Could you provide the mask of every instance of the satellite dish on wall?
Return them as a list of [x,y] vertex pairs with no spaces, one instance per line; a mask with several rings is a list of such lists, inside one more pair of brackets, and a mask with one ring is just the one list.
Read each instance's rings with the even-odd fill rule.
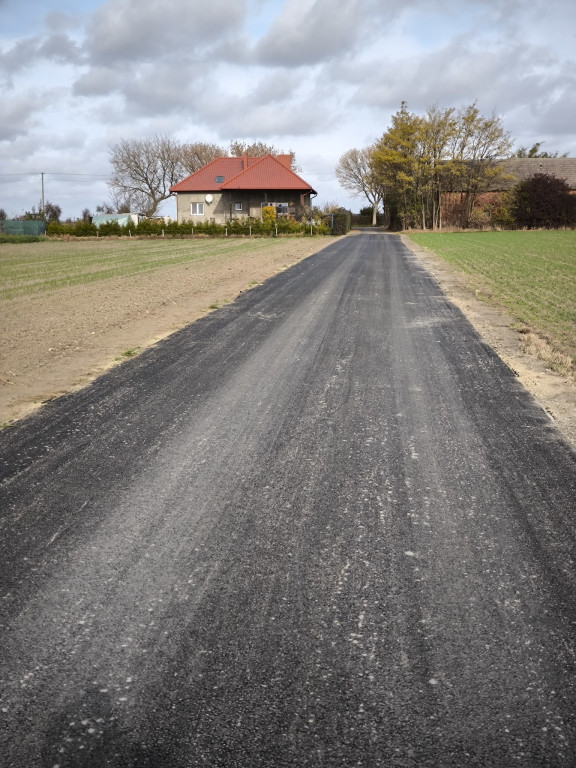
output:
[[210,204],[213,200],[213,196],[211,194],[207,194],[205,198],[206,203]]

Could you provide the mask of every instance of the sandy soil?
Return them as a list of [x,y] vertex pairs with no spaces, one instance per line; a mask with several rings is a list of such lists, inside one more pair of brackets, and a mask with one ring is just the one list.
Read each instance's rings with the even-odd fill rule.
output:
[[200,260],[146,274],[61,289],[56,292],[28,296],[4,302],[0,308],[0,424],[9,423],[26,415],[50,400],[84,386],[113,366],[125,361],[129,351],[139,352],[212,310],[209,305],[221,305],[301,259],[328,245],[333,238],[312,239],[304,238],[275,240],[269,248],[245,254],[231,256],[217,263]]
[[[82,387],[111,367],[125,361],[129,352],[138,352],[210,311],[210,305],[221,304],[329,244],[331,240],[286,239],[275,243],[266,251],[231,257],[224,264],[196,263],[164,269],[155,273],[65,289],[53,293],[15,299],[3,305],[0,332],[0,423],[5,424],[21,418],[55,397]],[[567,438],[576,447],[576,388],[572,382],[546,369],[543,363],[521,352],[519,334],[510,328],[512,321],[479,301],[441,260],[402,236],[403,241],[438,281],[450,299],[466,314],[485,340],[515,372]]]

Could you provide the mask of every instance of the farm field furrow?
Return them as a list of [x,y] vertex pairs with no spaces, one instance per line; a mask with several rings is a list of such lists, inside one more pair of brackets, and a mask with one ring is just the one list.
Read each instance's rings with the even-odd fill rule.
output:
[[39,244],[3,245],[0,251],[0,298],[9,299],[38,292],[54,291],[64,287],[84,284],[144,273],[210,258],[218,262],[233,254],[257,251],[270,245],[269,239],[264,241],[232,240],[225,242],[221,240],[159,240],[129,242],[116,240],[107,241],[62,241]]

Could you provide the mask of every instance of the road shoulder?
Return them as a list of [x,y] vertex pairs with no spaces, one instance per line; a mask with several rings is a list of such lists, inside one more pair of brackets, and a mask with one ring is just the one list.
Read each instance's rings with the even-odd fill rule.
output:
[[478,299],[462,278],[445,262],[429,250],[416,244],[406,235],[399,235],[404,245],[410,250],[421,265],[434,277],[449,300],[458,307],[472,324],[485,342],[490,345],[507,366],[518,376],[519,380],[551,418],[557,428],[576,450],[576,387],[570,379],[552,371],[539,359],[522,351],[520,333],[512,328],[514,320]]

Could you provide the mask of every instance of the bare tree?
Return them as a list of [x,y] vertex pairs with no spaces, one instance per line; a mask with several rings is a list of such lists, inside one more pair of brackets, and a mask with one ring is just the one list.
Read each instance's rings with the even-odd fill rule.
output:
[[178,181],[184,174],[181,145],[169,137],[163,136],[156,136],[151,139],[139,140],[123,140],[109,149],[109,156],[114,172],[108,183],[117,208],[129,206],[131,210],[150,216],[154,215],[162,202],[170,196],[170,187]]
[[376,226],[378,208],[384,197],[384,188],[381,182],[381,177],[375,172],[375,168],[373,155],[375,147],[368,147],[363,149],[351,149],[341,156],[335,170],[340,185],[357,196],[364,196],[372,206],[372,226]]
[[96,206],[96,214],[111,214],[115,213],[115,208],[108,202],[104,201]]
[[230,142],[229,149],[231,156],[240,157],[246,154],[251,157],[262,157],[267,155],[271,155],[275,156],[283,154],[289,154],[291,159],[291,169],[295,172],[301,171],[296,162],[295,152],[291,149],[288,153],[278,149],[272,145],[269,145],[261,141],[250,143],[240,140],[234,140]]
[[226,151],[218,145],[204,142],[194,142],[196,143],[184,144],[181,147],[181,161],[183,169],[186,173],[190,174],[194,173],[218,157],[226,156]]

